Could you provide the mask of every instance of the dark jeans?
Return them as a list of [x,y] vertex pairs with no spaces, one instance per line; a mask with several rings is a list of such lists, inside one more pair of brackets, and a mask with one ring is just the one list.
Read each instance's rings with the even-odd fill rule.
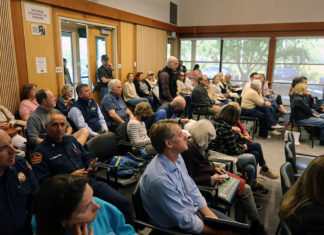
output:
[[89,177],[89,184],[92,188],[94,192],[94,196],[95,196],[114,205],[115,206],[122,212],[125,218],[126,223],[131,225],[134,226],[134,222],[133,217],[131,206],[128,200],[122,195],[114,189],[105,183],[103,182],[98,181],[93,178]]
[[260,143],[253,141],[255,142],[249,143],[245,143],[247,144],[248,150],[244,152],[249,153],[250,153],[254,155],[256,160],[256,165],[260,164],[260,167],[262,167],[266,166],[266,163],[264,159],[262,148],[260,144]]
[[260,127],[259,132],[259,136],[262,137],[267,137],[268,135],[268,130],[270,126],[275,125],[276,125],[275,115],[274,110],[271,106],[264,105],[262,106],[257,106],[256,108],[252,109],[242,109],[242,113],[241,114],[242,116],[255,117],[259,119]]

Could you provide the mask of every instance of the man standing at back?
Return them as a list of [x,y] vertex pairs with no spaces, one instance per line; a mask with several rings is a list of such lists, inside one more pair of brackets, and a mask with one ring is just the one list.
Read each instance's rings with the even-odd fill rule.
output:
[[167,66],[161,70],[158,77],[158,81],[160,96],[161,103],[170,102],[174,99],[173,98],[177,96],[177,82],[176,84],[177,76],[176,71],[178,67],[178,60],[176,57],[172,56],[170,57],[169,57],[167,62]]
[[103,132],[108,133],[108,128],[100,109],[98,105],[92,98],[92,94],[91,90],[87,84],[80,84],[76,87],[76,91],[79,97],[77,101],[73,105],[71,109],[68,114],[68,116],[72,122],[73,122],[77,129],[85,128],[89,130],[89,137],[93,137]]
[[109,58],[107,55],[103,55],[101,56],[102,66],[99,67],[97,74],[99,82],[100,88],[100,100],[102,100],[104,96],[108,93],[108,84],[111,80],[115,78],[115,75],[114,70],[111,63],[109,63]]

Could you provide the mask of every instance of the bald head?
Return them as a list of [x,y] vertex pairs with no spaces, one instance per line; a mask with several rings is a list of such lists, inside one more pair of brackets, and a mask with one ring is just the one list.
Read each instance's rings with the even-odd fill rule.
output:
[[170,68],[172,71],[176,71],[176,70],[178,66],[178,59],[176,57],[172,56],[170,56],[167,61],[167,65],[169,69]]
[[186,105],[186,101],[185,100],[182,96],[179,96],[175,97],[171,103],[171,107],[172,106],[174,110],[180,110],[184,109]]

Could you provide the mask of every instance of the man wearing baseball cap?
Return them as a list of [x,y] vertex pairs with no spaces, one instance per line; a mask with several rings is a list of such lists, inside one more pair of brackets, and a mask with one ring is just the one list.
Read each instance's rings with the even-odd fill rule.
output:
[[111,80],[115,78],[115,77],[114,69],[111,63],[109,63],[109,57],[105,54],[101,56],[101,58],[102,66],[100,66],[97,73],[98,77],[99,87],[100,85],[100,99],[102,100],[104,96],[108,93],[108,84],[110,81]]

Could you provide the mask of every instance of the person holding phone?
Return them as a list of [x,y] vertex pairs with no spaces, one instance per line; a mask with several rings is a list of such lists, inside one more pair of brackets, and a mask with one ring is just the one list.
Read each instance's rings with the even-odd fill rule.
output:
[[96,180],[93,174],[97,169],[98,158],[93,158],[90,153],[85,150],[82,146],[73,136],[65,135],[66,125],[66,118],[60,111],[51,111],[49,115],[49,120],[45,125],[47,135],[42,143],[37,146],[32,154],[31,159],[33,170],[41,186],[45,180],[58,174],[68,174],[87,177],[89,180],[89,184],[94,191],[95,196],[112,204],[118,208],[124,215],[127,223],[133,225],[133,219],[131,207],[129,201],[117,191],[105,183]]
[[[210,142],[215,139],[216,133],[214,126],[209,120],[203,119],[195,123],[189,130],[191,136],[187,141],[188,149],[180,153],[183,157],[188,173],[197,185],[210,186],[214,186],[218,183],[223,183],[230,177],[234,177],[240,180],[242,184],[238,187],[236,209],[239,210],[248,217],[251,222],[253,234],[266,234],[265,228],[260,221],[253,194],[249,185],[244,183],[246,182],[239,177],[231,173],[219,168],[215,168],[209,161],[206,155],[206,150]],[[235,217],[236,220],[244,222],[243,218]]]

